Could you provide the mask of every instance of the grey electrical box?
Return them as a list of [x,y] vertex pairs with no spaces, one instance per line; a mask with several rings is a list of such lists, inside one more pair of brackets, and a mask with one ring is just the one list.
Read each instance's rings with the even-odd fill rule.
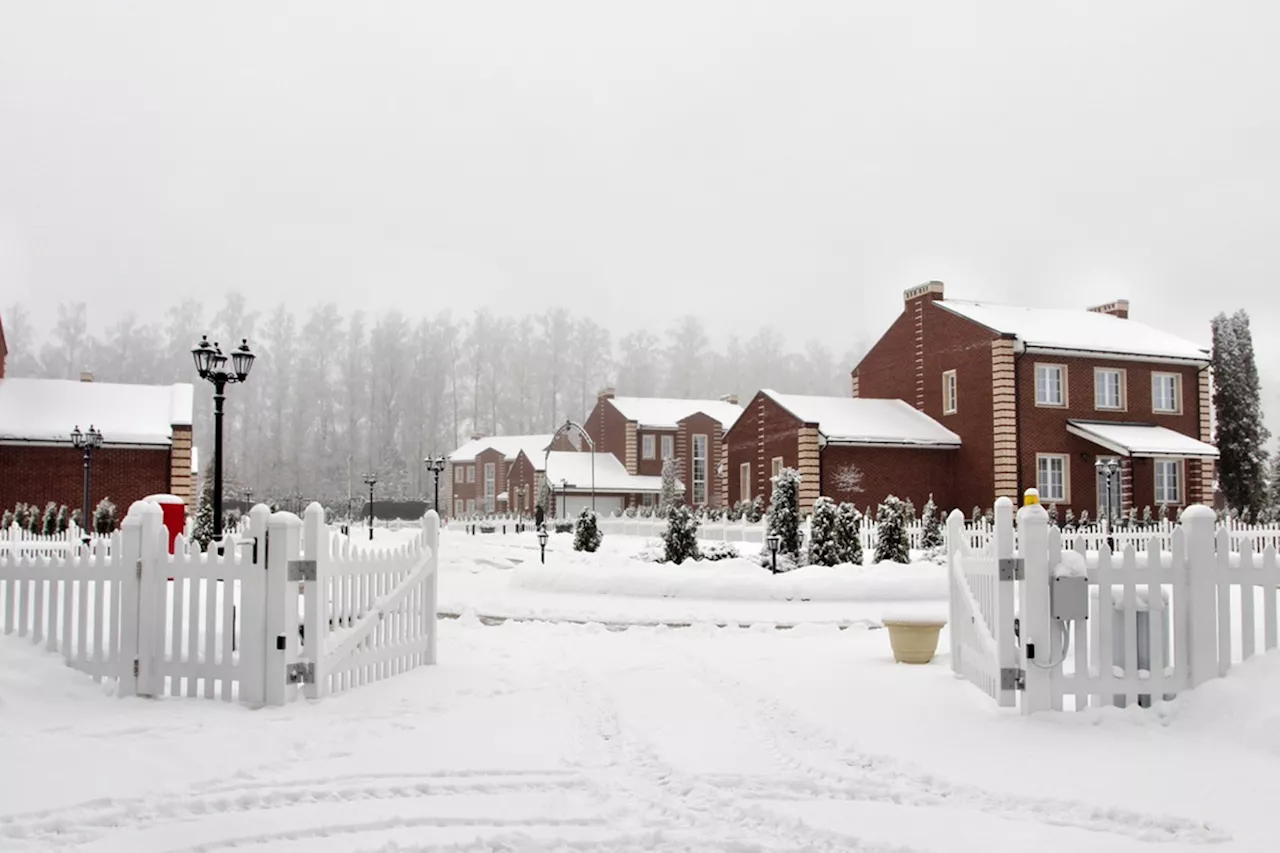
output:
[[1088,582],[1086,576],[1056,576],[1051,587],[1051,617],[1065,621],[1084,620],[1088,619]]

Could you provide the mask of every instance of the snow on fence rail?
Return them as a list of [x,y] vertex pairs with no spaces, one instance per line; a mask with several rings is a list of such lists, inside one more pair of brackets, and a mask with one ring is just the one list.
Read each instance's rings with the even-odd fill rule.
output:
[[182,696],[237,700],[251,705],[282,704],[302,693],[314,697],[364,684],[435,660],[438,525],[432,513],[416,541],[389,552],[362,552],[347,544],[334,548],[318,503],[307,509],[308,550],[302,550],[299,534],[304,523],[291,513],[273,514],[262,504],[252,510],[245,537],[226,536],[207,551],[179,536],[172,555],[158,505],[135,502],[119,531],[86,547],[77,542],[61,553],[35,554],[8,547],[0,552],[0,630],[60,653],[71,666],[113,686],[117,695]]
[[[21,528],[16,523],[5,529],[0,529],[0,554],[8,552],[38,556],[64,556],[82,546],[83,532],[74,527],[62,532],[50,535],[35,534]],[[101,541],[109,543],[111,537],[93,534],[91,538],[94,542]]]
[[[763,545],[766,534],[766,525],[764,521],[700,520],[697,533],[698,539],[705,541],[744,542]],[[665,518],[644,518],[613,515],[599,519],[600,530],[606,534],[659,537],[667,525]],[[991,525],[984,521],[966,524],[966,531],[971,540],[971,547],[978,548],[984,547],[991,535]],[[909,548],[917,550],[923,550],[924,527],[922,523],[916,522],[906,526]],[[877,541],[877,533],[873,522],[869,523],[864,519],[860,529],[864,552],[874,551]],[[802,525],[805,536],[808,537],[809,523],[807,519]]]

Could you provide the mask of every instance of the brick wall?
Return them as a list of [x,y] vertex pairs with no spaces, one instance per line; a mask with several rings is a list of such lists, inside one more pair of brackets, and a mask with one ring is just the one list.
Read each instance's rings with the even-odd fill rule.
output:
[[595,445],[597,452],[611,453],[627,468],[627,420],[613,405],[609,397],[597,398],[597,403],[588,416],[585,427]]
[[805,425],[762,393],[757,393],[748,404],[743,414],[723,438],[727,449],[727,466],[728,492],[731,501],[736,502],[740,494],[740,464],[751,463],[752,497],[763,496],[766,507],[771,499],[771,462],[774,457],[782,457],[784,467],[798,468],[800,460],[799,431]]
[[[678,429],[672,430],[665,430],[637,428],[635,441],[636,463],[635,473],[646,476],[660,476],[662,472],[662,436],[668,437],[672,440],[674,454],[679,461],[688,458],[688,449],[680,447],[679,442],[681,437]],[[646,435],[653,437],[654,447],[654,456],[651,460],[644,458],[644,439]],[[679,476],[684,479],[683,467]],[[620,456],[620,460],[625,463],[625,459]],[[624,439],[626,434],[624,430]]]
[[692,504],[693,485],[692,470],[692,435],[703,435],[707,436],[707,505],[720,507],[722,498],[721,482],[716,473],[723,454],[722,442],[723,434],[721,424],[713,418],[703,413],[697,413],[686,418],[680,422],[677,443],[677,448],[685,448],[680,455],[680,478],[686,488],[686,500]]
[[[83,499],[83,453],[70,446],[44,446],[0,445],[0,509],[9,509],[19,502],[43,504],[51,501],[80,509]],[[132,503],[152,494],[170,492],[171,455],[169,446],[151,449],[117,448],[107,446],[94,451],[91,472],[91,503],[94,507],[104,496],[115,503],[121,519]]]
[[[927,450],[911,448],[888,448],[827,445],[822,451],[822,494],[839,502],[850,501],[862,510],[869,506],[873,510],[890,494],[913,501],[918,513],[932,494],[936,505],[945,513],[956,507],[953,478],[956,450]],[[862,474],[862,491],[855,493],[843,488],[841,472],[849,466],[855,466]]]

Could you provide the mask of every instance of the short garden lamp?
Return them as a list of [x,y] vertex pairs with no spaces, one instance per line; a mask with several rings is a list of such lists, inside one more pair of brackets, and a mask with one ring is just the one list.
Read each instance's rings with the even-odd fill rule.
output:
[[369,540],[372,541],[374,537],[374,487],[377,482],[377,477],[372,473],[367,473],[363,479],[364,483],[369,487]]
[[766,537],[766,542],[771,555],[771,570],[775,575],[777,572],[777,555],[780,545],[780,536],[776,534],[771,534]]
[[82,506],[80,524],[85,542],[89,542],[89,533],[92,529],[92,517],[90,513],[90,475],[92,455],[93,451],[102,446],[104,436],[91,424],[87,432],[82,433],[77,424],[71,434],[72,443],[75,448],[83,451],[83,502]]
[[548,534],[545,525],[542,525],[539,529],[537,536],[540,548],[541,563],[545,564],[545,551],[548,540]]

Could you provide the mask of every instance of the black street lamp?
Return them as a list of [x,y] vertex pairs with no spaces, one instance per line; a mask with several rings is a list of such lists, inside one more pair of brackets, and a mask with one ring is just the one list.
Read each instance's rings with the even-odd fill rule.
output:
[[367,473],[363,479],[364,483],[368,485],[369,489],[369,540],[373,541],[374,511],[374,487],[377,481],[376,475],[372,473]]
[[227,359],[216,342],[211,345],[204,334],[199,345],[191,351],[198,375],[214,385],[215,433],[213,508],[214,539],[221,538],[223,526],[222,506],[223,454],[223,408],[226,385],[246,382],[255,358],[247,344],[247,339],[242,339],[242,343],[231,355],[231,370],[227,369]]
[[[516,494],[517,520],[522,523],[523,519],[523,513],[526,490],[525,485],[518,485],[516,488]],[[521,529],[517,526],[517,532]]]
[[771,534],[766,537],[767,546],[771,554],[771,572],[777,574],[777,555],[780,545],[780,536],[776,534]]
[[545,551],[548,540],[549,539],[545,524],[539,527],[537,536],[540,547],[541,563],[545,565]]
[[568,519],[567,506],[567,493],[568,483],[567,479],[562,479],[562,496],[561,517],[567,520]]
[[1103,476],[1105,481],[1104,496],[1104,506],[1098,508],[1104,515],[1104,533],[1109,549],[1114,551],[1114,541],[1111,534],[1112,518],[1114,511],[1113,504],[1118,502],[1113,499],[1112,483],[1120,468],[1120,464],[1114,457],[1105,461],[1101,459],[1096,460],[1095,467],[1098,474]]
[[103,442],[103,435],[91,424],[87,432],[82,433],[77,424],[70,435],[74,448],[83,450],[83,465],[84,469],[83,482],[83,505],[81,523],[84,541],[88,543],[91,529],[90,496],[91,459],[93,450],[101,446]]
[[252,501],[252,497],[254,492],[252,488],[247,488],[244,490],[246,498],[245,498],[247,506],[246,510],[246,514],[251,510],[253,506]]
[[433,508],[439,516],[439,482],[440,474],[444,471],[446,464],[446,459],[442,456],[425,458],[423,463],[427,466],[427,470],[433,474],[434,480],[434,493]]

